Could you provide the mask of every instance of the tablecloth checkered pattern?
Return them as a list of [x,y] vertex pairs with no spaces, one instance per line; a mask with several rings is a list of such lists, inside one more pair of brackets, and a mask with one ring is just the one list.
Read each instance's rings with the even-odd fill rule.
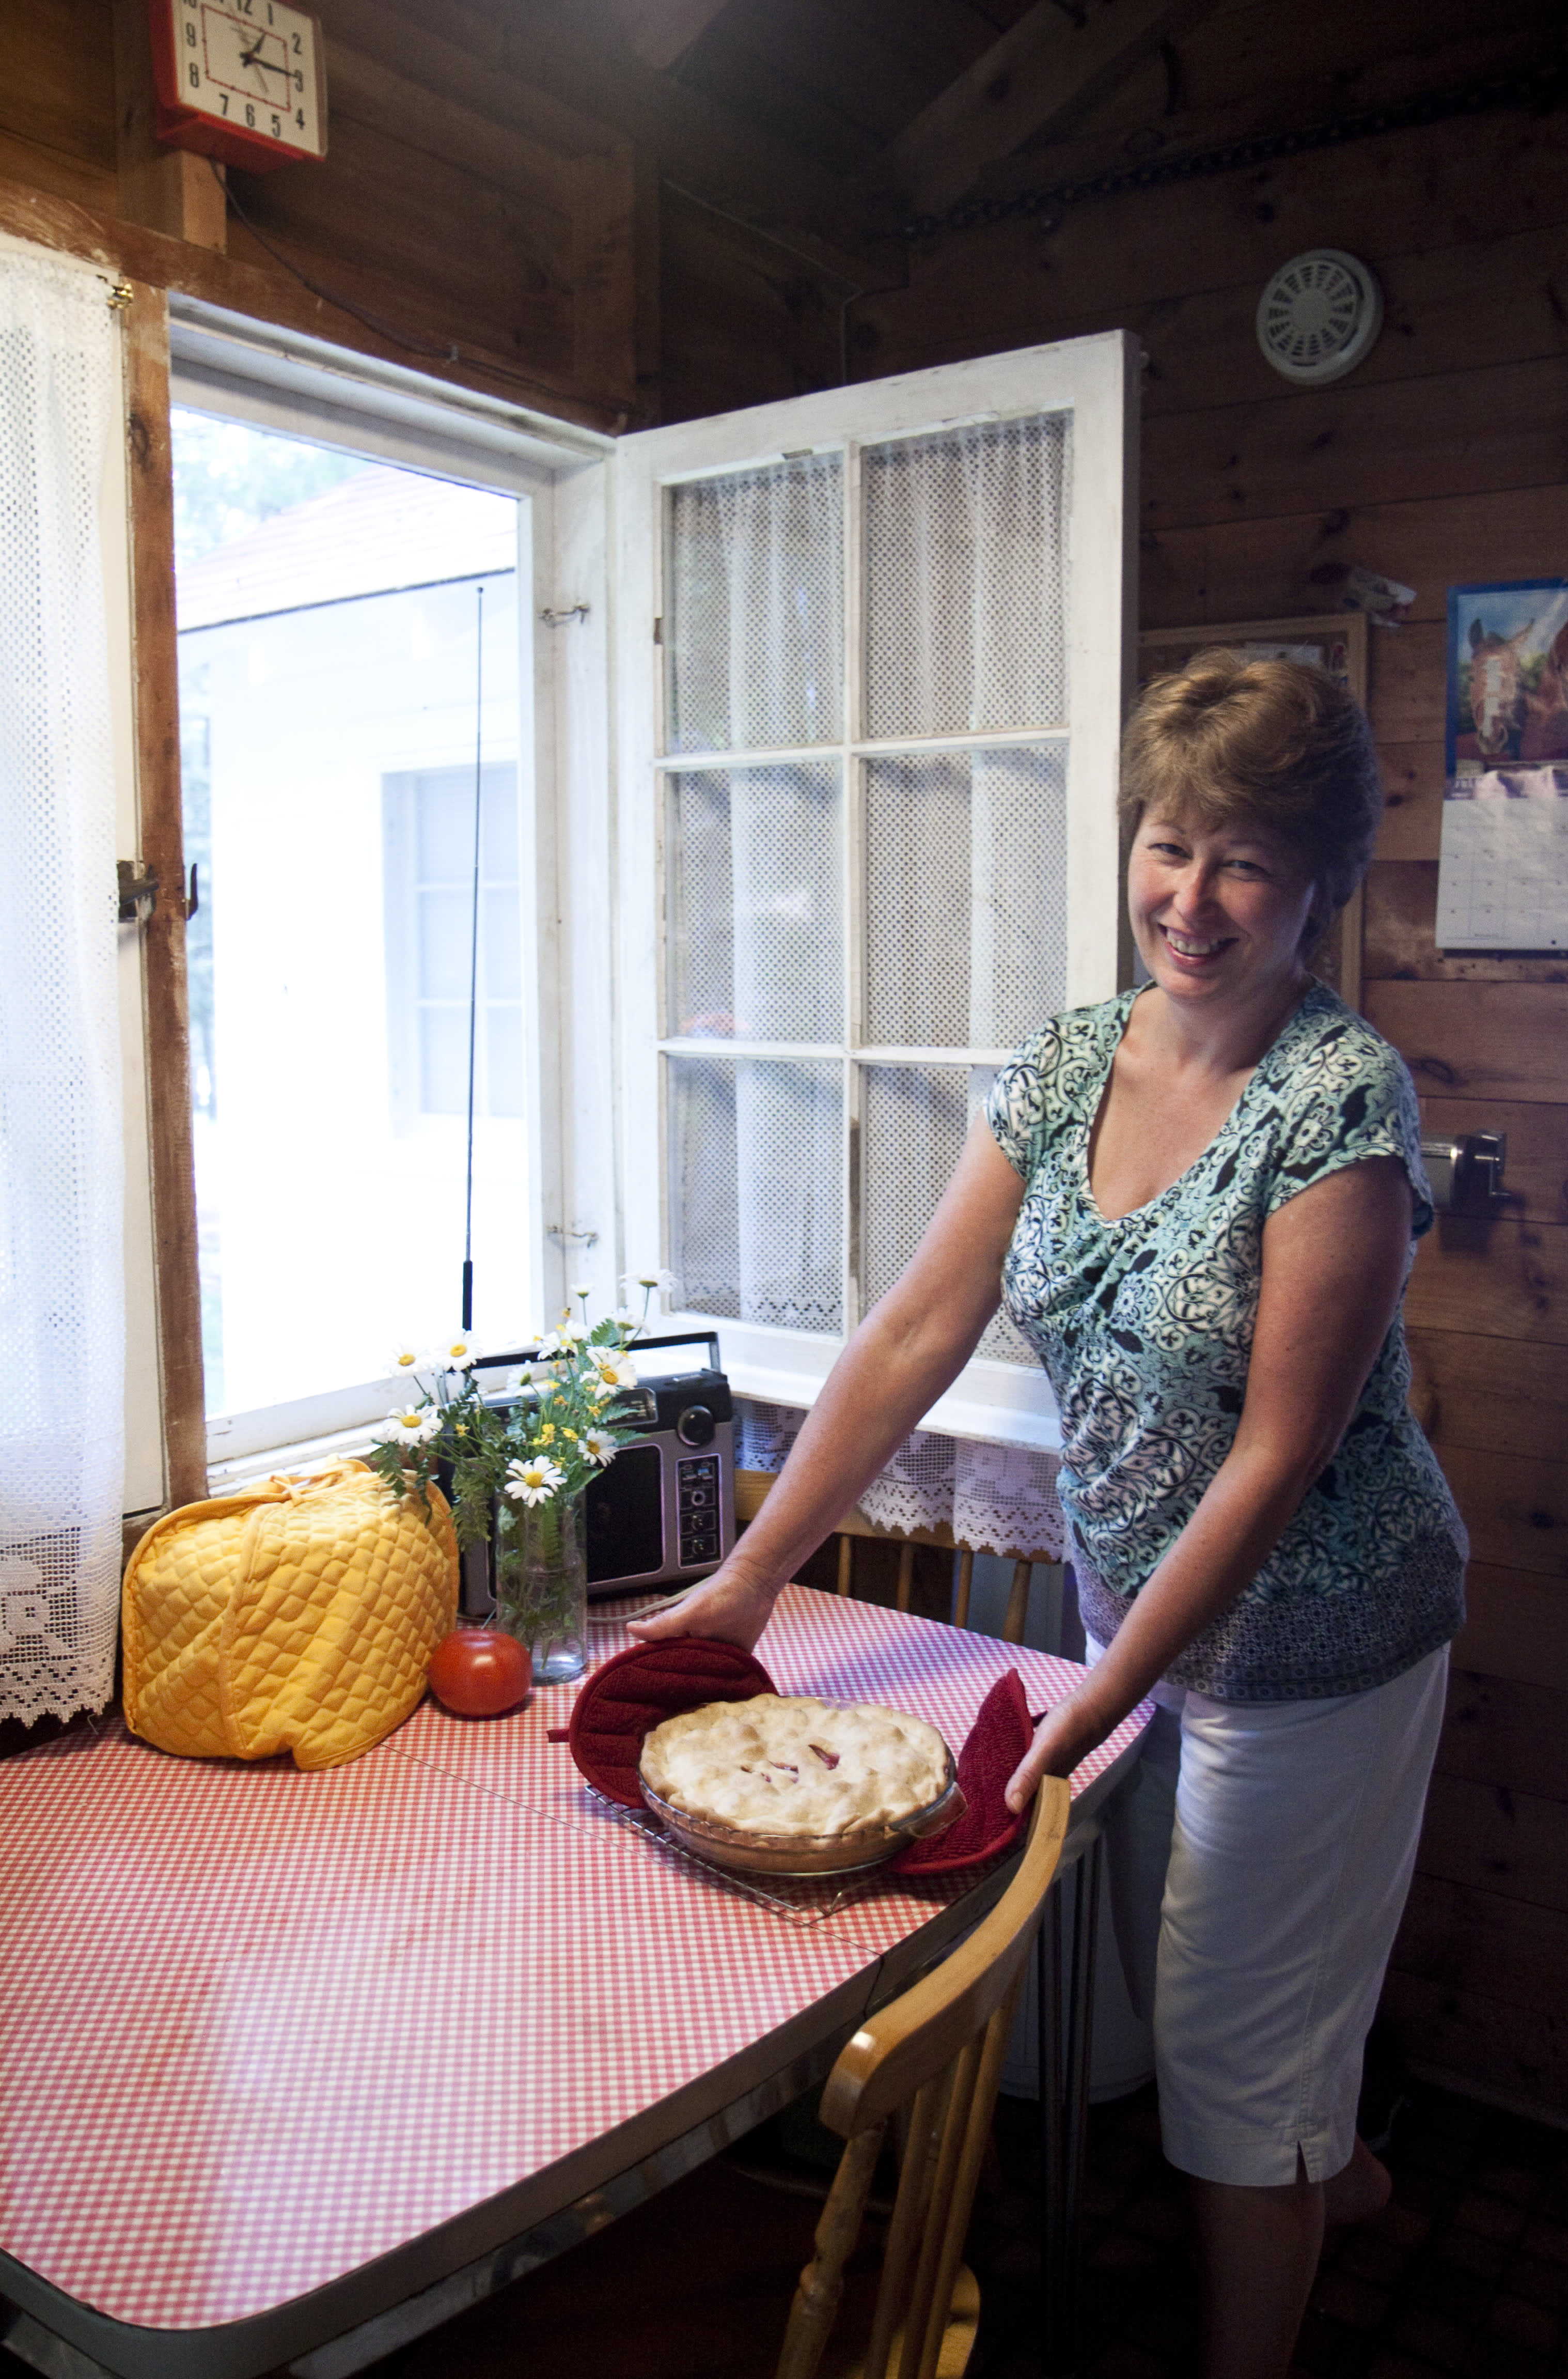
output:
[[[784,1915],[654,1850],[599,1811],[546,1729],[570,1708],[571,1688],[550,1690],[511,1721],[463,1723],[427,1705],[398,1735],[346,1767],[322,1771],[164,1758],[112,1723],[0,1765],[4,1925],[0,1937],[0,2247],[66,2293],[128,2324],[188,2330],[246,2318],[316,2288],[527,2178],[672,2095],[860,1975],[868,1996],[880,1953],[924,1924],[952,1887],[884,1885],[834,1914]],[[893,1701],[929,1717],[958,1741],[993,1678],[1016,1660],[1034,1705],[1065,1690],[1080,1671],[934,1624],[791,1588],[761,1649],[780,1686]]]
[[[930,1721],[956,1750],[964,1743],[986,1693],[1009,1668],[1019,1668],[1031,1709],[1037,1714],[1066,1697],[1084,1674],[1080,1665],[928,1620],[792,1584],[783,1589],[756,1653],[780,1690],[841,1700],[884,1702]],[[549,1744],[547,1731],[565,1727],[578,1686],[549,1687],[508,1721],[477,1728],[427,1701],[393,1740],[399,1749],[489,1791],[518,1798],[597,1831],[625,1818],[585,1785],[564,1743]],[[880,1954],[970,1888],[963,1876],[908,1884],[876,1870],[867,1878],[816,1884],[767,1880],[766,1904],[797,1924],[851,1926]],[[1079,1795],[1135,1742],[1148,1722],[1149,1707],[1141,1704],[1075,1770],[1071,1790]],[[631,1642],[621,1619],[647,1607],[642,1597],[600,1605],[594,1614],[589,1660],[595,1667]]]

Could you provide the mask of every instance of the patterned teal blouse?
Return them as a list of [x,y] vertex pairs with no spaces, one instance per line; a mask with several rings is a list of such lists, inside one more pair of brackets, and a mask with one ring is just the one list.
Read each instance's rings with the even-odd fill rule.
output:
[[[1402,1161],[1414,1191],[1414,1236],[1432,1224],[1413,1083],[1396,1052],[1328,989],[1315,982],[1248,1081],[1236,1106],[1197,1163],[1151,1202],[1113,1222],[1102,1217],[1089,1191],[1089,1138],[1135,993],[1055,1018],[1000,1069],[988,1102],[991,1129],[1028,1187],[1003,1273],[1005,1308],[1042,1359],[1058,1399],[1065,1443],[1058,1489],[1074,1543],[1081,1612],[1091,1635],[1109,1642],[1142,1583],[1177,1537],[1232,1446],[1245,1397],[1267,1218],[1297,1192],[1349,1165],[1387,1153]],[[1173,1680],[1220,1699],[1248,1702],[1334,1697],[1385,1684],[1450,1638],[1462,1623],[1465,1534],[1439,1466],[1406,1404],[1411,1371],[1397,1313],[1338,1449],[1238,1602],[1194,1640],[1169,1672]]]

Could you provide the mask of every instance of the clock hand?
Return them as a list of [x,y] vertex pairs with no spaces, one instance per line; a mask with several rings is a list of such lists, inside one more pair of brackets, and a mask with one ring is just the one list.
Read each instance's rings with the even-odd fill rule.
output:
[[244,66],[255,66],[264,72],[280,72],[287,76],[288,70],[286,66],[279,66],[262,57],[260,54],[266,36],[262,35],[258,38],[256,46],[247,52],[242,52],[239,63]]

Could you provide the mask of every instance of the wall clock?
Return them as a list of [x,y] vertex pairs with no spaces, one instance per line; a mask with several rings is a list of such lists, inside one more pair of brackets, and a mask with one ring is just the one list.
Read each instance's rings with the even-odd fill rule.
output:
[[323,36],[318,18],[282,0],[149,0],[156,97],[157,138],[257,173],[299,159],[323,160],[327,146],[327,114]]

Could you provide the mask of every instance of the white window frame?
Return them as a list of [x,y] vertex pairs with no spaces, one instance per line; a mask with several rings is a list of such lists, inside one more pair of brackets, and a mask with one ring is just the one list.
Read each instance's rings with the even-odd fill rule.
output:
[[[670,482],[773,463],[800,451],[844,450],[852,523],[861,442],[1042,411],[1072,415],[1071,497],[1067,530],[1067,1000],[1070,1006],[1107,997],[1127,979],[1130,955],[1121,916],[1116,791],[1120,728],[1135,675],[1138,348],[1129,333],[1114,332],[856,385],[622,439],[614,458],[613,580],[617,602],[615,675],[618,803],[615,878],[620,991],[618,1056],[623,1261],[628,1273],[652,1273],[666,1264],[669,1229],[661,1056],[682,1045],[663,1040],[663,776],[701,759],[663,751],[664,654],[655,624],[666,616],[662,489]],[[976,1358],[925,1417],[923,1426],[971,1439],[1050,1451],[1060,1446],[1059,1420],[1048,1383],[1039,1369]],[[719,1323],[726,1366],[738,1391],[771,1403],[810,1406],[844,1341],[726,1319]],[[849,802],[852,765],[884,752],[910,750],[910,737],[870,740],[854,735],[859,589],[846,584],[850,676],[843,743],[820,747],[820,757],[842,757]],[[669,1328],[707,1326],[712,1317],[677,1310]],[[967,1052],[923,1052],[929,1063],[966,1063]],[[705,1039],[700,1054],[721,1057],[741,1045]],[[984,739],[1000,744],[1036,741],[1034,729]],[[856,1063],[874,1062],[874,1052],[850,1045]],[[975,739],[923,738],[934,745]]]
[[[590,1283],[599,1310],[617,1302],[620,1247],[614,1216],[614,1102],[590,1087],[611,1038],[613,950],[608,896],[612,828],[609,773],[606,541],[609,437],[519,407],[178,296],[171,297],[171,403],[519,498],[519,631],[529,631],[519,657],[520,904],[536,963],[525,964],[523,1005],[529,1202],[521,1216],[540,1315],[558,1308],[572,1282]],[[216,1418],[208,1433],[212,1491],[288,1457],[361,1447],[390,1405],[396,1382],[352,1382],[315,1396]]]

